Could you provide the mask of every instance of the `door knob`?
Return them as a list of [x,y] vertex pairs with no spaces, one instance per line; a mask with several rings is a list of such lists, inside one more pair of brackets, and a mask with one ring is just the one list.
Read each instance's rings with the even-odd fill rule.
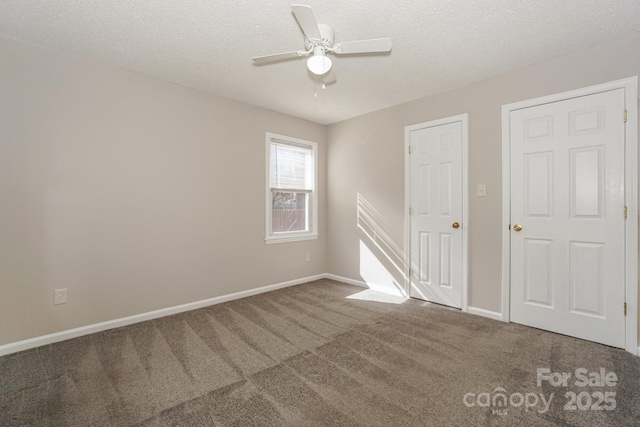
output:
[[519,224],[515,224],[513,228],[516,231],[520,231],[522,230],[522,226]]
[[457,222],[454,222],[452,225],[452,226],[454,229],[458,229],[460,226],[461,225]]

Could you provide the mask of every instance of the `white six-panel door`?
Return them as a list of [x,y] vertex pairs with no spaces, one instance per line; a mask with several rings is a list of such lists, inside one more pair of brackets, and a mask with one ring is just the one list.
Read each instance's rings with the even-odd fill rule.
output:
[[625,322],[623,308],[625,296],[625,164],[624,89],[619,89],[518,110],[510,112],[511,176],[511,274],[510,315],[511,321],[618,347],[625,346]]
[[410,160],[410,288],[410,296],[454,307],[461,308],[462,298],[463,264],[463,206],[462,121],[415,129],[408,132],[411,149]]

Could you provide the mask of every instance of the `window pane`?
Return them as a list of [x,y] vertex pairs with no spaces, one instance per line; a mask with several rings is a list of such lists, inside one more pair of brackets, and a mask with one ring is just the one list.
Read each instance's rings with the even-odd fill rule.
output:
[[272,192],[272,232],[277,233],[303,231],[309,231],[308,211],[309,205],[309,193]]
[[317,185],[316,181],[317,155],[317,144],[313,142],[267,133],[266,142],[267,167],[266,171],[266,214],[267,220],[265,241],[271,243],[290,242],[317,238]]
[[288,145],[280,143],[271,143],[270,150],[270,186],[273,188],[291,190],[313,190],[313,182],[312,149],[300,147],[293,145]]

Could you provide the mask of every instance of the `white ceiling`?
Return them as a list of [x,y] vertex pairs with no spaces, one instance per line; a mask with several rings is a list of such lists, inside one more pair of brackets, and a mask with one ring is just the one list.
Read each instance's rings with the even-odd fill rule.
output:
[[330,24],[336,31],[336,42],[384,37],[393,39],[393,51],[387,55],[336,57],[333,65],[339,81],[322,91],[307,71],[303,58],[264,66],[253,66],[251,57],[302,49],[303,38],[291,11],[291,1],[270,0],[1,0],[0,5],[0,33],[114,65],[119,67],[324,124],[329,124],[488,78],[622,37],[640,30],[640,0],[297,0],[312,7],[318,22]]

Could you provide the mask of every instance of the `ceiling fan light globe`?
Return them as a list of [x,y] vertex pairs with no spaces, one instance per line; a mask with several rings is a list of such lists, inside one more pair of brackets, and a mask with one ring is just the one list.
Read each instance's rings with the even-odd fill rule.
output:
[[307,66],[309,70],[314,74],[319,75],[324,75],[330,70],[332,66],[332,62],[330,58],[324,55],[312,55],[307,61]]

